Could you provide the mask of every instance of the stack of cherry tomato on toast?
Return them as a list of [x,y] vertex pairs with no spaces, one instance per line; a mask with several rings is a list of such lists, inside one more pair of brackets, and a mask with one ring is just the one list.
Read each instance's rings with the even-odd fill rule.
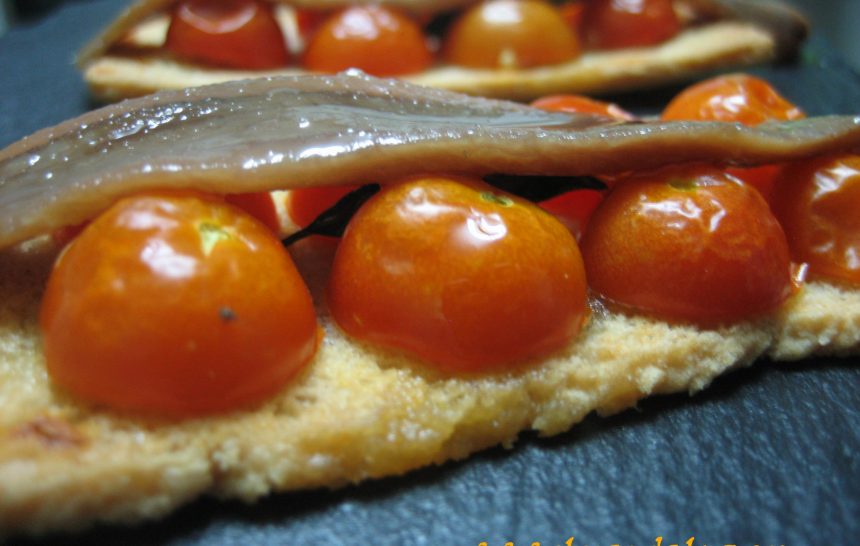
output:
[[[860,157],[825,157],[763,170],[728,170],[706,165],[681,165],[606,179],[609,191],[578,190],[538,205],[506,193],[475,178],[419,175],[384,187],[353,216],[334,255],[325,304],[338,327],[353,339],[412,356],[445,374],[501,373],[542,360],[569,345],[589,322],[592,296],[611,310],[707,328],[754,319],[776,310],[802,286],[804,268],[811,278],[855,287],[860,285]],[[46,292],[41,317],[49,372],[57,383],[84,399],[125,410],[181,416],[228,410],[260,402],[285,385],[312,359],[322,336],[308,290],[273,231],[252,215],[269,216],[245,201],[245,211],[221,198],[189,192],[159,192],[124,199],[84,228],[59,257]],[[745,124],[800,118],[803,114],[763,81],[744,75],[733,75],[699,84],[679,95],[665,110],[665,119],[712,119]],[[303,226],[352,188],[293,190],[288,210],[294,221]],[[606,116],[624,122],[634,117],[616,106],[577,97],[549,97],[536,102],[536,107]]]

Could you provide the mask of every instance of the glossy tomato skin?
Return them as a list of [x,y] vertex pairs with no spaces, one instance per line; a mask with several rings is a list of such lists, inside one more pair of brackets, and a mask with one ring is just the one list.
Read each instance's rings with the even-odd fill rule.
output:
[[764,80],[751,75],[739,73],[715,77],[690,86],[673,98],[664,110],[661,117],[665,120],[700,120],[738,122],[751,127],[767,121],[780,120],[795,120],[804,118],[802,110],[781,96],[777,90]]
[[796,261],[807,264],[810,276],[860,286],[860,155],[824,157],[794,164],[785,168],[772,202],[774,212],[785,230],[793,257]]
[[[700,82],[689,87],[676,96],[667,106],[662,115],[663,120],[683,120],[735,122],[750,126],[755,126],[768,121],[788,121],[801,119],[805,116],[802,110],[787,100],[765,80],[746,74],[729,74]],[[770,199],[775,181],[780,169],[778,165],[765,165],[751,168],[728,168],[730,173],[759,190],[766,199]]]
[[304,55],[303,64],[308,70],[331,73],[353,68],[358,68],[369,74],[377,76],[395,76],[419,72],[427,68],[434,61],[422,29],[416,22],[397,10],[381,6],[368,5],[350,7],[334,13],[320,25],[311,38]]
[[757,192],[716,168],[702,166],[667,169],[619,180],[592,217],[582,242],[582,251],[591,288],[610,304],[674,322],[686,322],[709,326],[749,319],[772,310],[781,304],[793,291],[791,264],[785,235],[763,199]]
[[668,40],[680,32],[682,25],[674,9],[673,0],[587,0],[581,23],[586,43],[590,48],[607,50],[657,45]]
[[490,372],[508,368],[546,355],[565,346],[577,334],[587,316],[585,279],[580,254],[571,234],[550,215],[531,204],[502,193],[476,179],[418,178],[384,188],[362,207],[350,223],[336,254],[328,288],[328,304],[340,328],[355,338],[418,356],[429,365],[450,373]]
[[184,0],[175,7],[166,39],[165,47],[180,57],[224,67],[250,70],[279,68],[289,64],[290,58],[281,30],[273,14],[271,3],[261,0]]
[[47,285],[40,315],[48,372],[56,383],[86,401],[116,409],[170,417],[184,417],[234,409],[261,401],[278,391],[310,360],[316,350],[318,333],[315,314],[309,293],[287,253],[265,227],[236,208],[200,195],[164,193],[124,198],[92,222],[60,255]]
[[578,35],[566,22],[561,12],[551,4],[543,0],[490,0],[475,5],[459,17],[450,28],[443,45],[443,54],[447,62],[457,65],[478,68],[526,68],[563,63],[577,57],[581,53]]

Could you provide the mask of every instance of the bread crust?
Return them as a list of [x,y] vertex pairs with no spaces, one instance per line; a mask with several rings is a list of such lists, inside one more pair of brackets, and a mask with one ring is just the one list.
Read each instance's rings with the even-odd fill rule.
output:
[[203,494],[252,501],[273,491],[340,486],[465,457],[474,452],[498,444],[510,446],[522,431],[532,429],[549,436],[566,430],[593,411],[606,415],[621,411],[648,395],[704,389],[719,374],[751,363],[762,356],[791,361],[813,355],[856,354],[860,348],[860,291],[811,282],[776,313],[762,319],[710,331],[598,310],[582,334],[558,355],[507,374],[466,377],[440,375],[416,361],[349,340],[333,325],[321,298],[334,245],[305,240],[291,250],[315,297],[326,337],[317,356],[296,381],[261,406],[214,417],[176,422],[145,419],[85,405],[51,385],[45,369],[37,320],[41,290],[58,249],[46,238],[0,252],[0,439],[0,534],[78,529],[99,521],[128,523],[158,517]]

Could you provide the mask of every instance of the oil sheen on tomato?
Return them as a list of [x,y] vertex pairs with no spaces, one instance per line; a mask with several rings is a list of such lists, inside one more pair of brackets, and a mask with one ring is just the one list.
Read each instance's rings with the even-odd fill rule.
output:
[[336,253],[328,289],[328,304],[337,323],[349,336],[419,357],[428,365],[449,372],[486,372],[516,366],[530,359],[543,357],[567,345],[576,336],[587,316],[585,276],[579,251],[570,232],[549,214],[530,203],[500,192],[476,179],[444,178],[417,178],[384,188],[361,208],[349,225]]
[[582,242],[582,250],[590,287],[611,305],[676,322],[688,322],[708,326],[753,318],[776,308],[791,294],[794,286],[788,248],[784,233],[759,193],[717,168],[700,166],[671,168],[618,180],[613,189],[592,216]]
[[428,48],[423,31],[417,23],[406,15],[392,8],[374,5],[347,8],[335,13],[322,23],[313,35],[304,54],[303,64],[308,70],[330,73],[356,67],[374,76],[395,76],[423,71],[432,63],[433,58]]
[[445,38],[443,53],[448,62],[456,65],[480,68],[524,68],[562,63],[577,57],[580,53],[579,39],[574,29],[569,26],[558,9],[545,0],[492,0],[474,5],[456,20]]
[[167,34],[165,45],[167,49],[182,58],[235,69],[270,69],[286,66],[290,59],[282,32],[274,16],[272,3],[262,0],[183,0],[176,5]]
[[657,45],[675,36],[681,29],[681,24],[674,9],[673,0],[587,0],[581,20],[581,25],[587,46],[594,49],[616,49]]
[[797,261],[807,264],[811,276],[860,286],[860,155],[825,157],[789,165],[784,170],[772,199],[772,207],[786,233],[793,258]]
[[220,199],[185,193],[157,193],[122,199],[87,226],[58,259],[46,288],[40,315],[48,372],[56,384],[87,401],[121,410],[176,417],[225,411],[260,402],[281,389],[311,359],[317,347],[318,329],[309,293],[285,249],[264,225]]

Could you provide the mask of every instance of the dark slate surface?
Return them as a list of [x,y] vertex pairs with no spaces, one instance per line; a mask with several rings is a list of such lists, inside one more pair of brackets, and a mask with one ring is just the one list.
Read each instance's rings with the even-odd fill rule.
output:
[[[771,545],[856,544],[860,526],[860,358],[812,360],[789,364],[761,363],[718,379],[708,390],[691,398],[685,394],[648,399],[636,409],[610,418],[591,417],[568,433],[548,440],[526,435],[513,450],[495,449],[459,462],[332,492],[318,491],[274,495],[253,505],[203,499],[163,520],[130,528],[100,527],[76,537],[51,537],[43,543],[212,545],[295,544],[449,545],[504,545],[507,540],[519,545],[560,545],[575,536],[574,544],[595,546],[628,545],[682,544],[694,537],[694,545]],[[0,40],[0,146],[92,107],[72,62],[74,52],[123,6],[117,2],[94,0],[59,7],[39,22],[14,29]],[[860,113],[860,77],[831,53],[824,38],[815,35],[797,64],[757,69],[810,114]],[[640,112],[656,112],[676,88],[613,98]]]

